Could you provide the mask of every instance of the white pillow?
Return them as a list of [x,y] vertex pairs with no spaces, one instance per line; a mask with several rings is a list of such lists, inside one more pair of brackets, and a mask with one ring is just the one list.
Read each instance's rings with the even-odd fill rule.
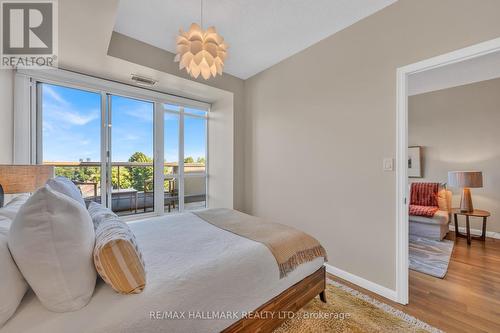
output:
[[58,176],[58,177],[50,179],[46,182],[52,189],[70,197],[78,202],[86,208],[85,202],[78,187],[70,180],[64,177]]
[[0,208],[0,216],[2,216],[6,217],[11,220],[15,220],[14,219],[21,206],[28,200],[29,196],[29,194],[23,194],[18,196],[17,196],[7,203],[4,207]]
[[78,310],[88,303],[95,287],[96,275],[92,256],[95,240],[95,235],[92,221],[86,209],[74,200],[52,189],[49,185],[45,185],[34,193],[20,210],[11,225],[8,244],[13,257],[24,277],[42,303],[47,309],[57,312],[64,312]]
[[0,225],[0,304],[0,328],[4,325],[7,320],[14,314],[28,288],[28,286],[12,257],[8,248],[8,237],[9,229],[4,225]]

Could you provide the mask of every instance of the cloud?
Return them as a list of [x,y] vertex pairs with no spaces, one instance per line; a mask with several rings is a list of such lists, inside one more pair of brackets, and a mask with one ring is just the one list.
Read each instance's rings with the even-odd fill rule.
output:
[[50,86],[48,85],[43,85],[43,90],[44,94],[48,94],[47,95],[58,103],[65,106],[69,106],[71,104],[66,100]]
[[53,86],[47,85],[43,85],[43,89],[44,97],[43,104],[44,116],[51,118],[54,123],[65,123],[65,124],[82,126],[100,117],[100,109],[88,109],[78,110],[61,94]]
[[94,120],[99,118],[99,110],[93,109],[95,110],[89,110],[88,114],[84,115],[82,115],[75,111],[71,110],[69,110],[63,111],[62,116],[62,117],[66,118],[62,121],[65,121],[73,125],[84,125]]
[[148,105],[144,105],[140,107],[134,107],[133,109],[129,109],[125,111],[125,114],[129,116],[133,117],[141,121],[148,122],[152,122],[153,120],[153,115],[152,108]]
[[65,123],[71,125],[76,125],[80,126],[85,125],[96,119],[100,118],[100,110],[96,109],[85,110],[84,114],[70,107],[62,107],[58,105],[52,104],[44,104],[44,112],[47,117],[51,117],[52,119],[61,123]]

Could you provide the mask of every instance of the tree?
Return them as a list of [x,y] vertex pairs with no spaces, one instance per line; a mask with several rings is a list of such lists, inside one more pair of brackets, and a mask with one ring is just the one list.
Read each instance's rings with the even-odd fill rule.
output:
[[55,176],[62,176],[67,178],[73,181],[82,182],[91,182],[100,183],[100,167],[85,167],[77,166],[75,167],[55,167]]
[[205,164],[205,158],[203,157],[198,157],[196,162],[198,163]]
[[[130,176],[130,180],[131,186],[135,189],[139,191],[143,191],[146,182],[152,182],[153,178],[153,166],[132,166],[127,168]],[[141,152],[136,152],[129,158],[128,162],[148,163],[152,163],[153,159]]]
[[119,188],[123,189],[130,188],[131,186],[131,178],[129,170],[129,168],[120,167],[119,178],[118,175],[118,167],[112,167],[112,187],[115,188]]
[[194,163],[194,161],[193,157],[189,156],[190,157],[185,157],[184,162],[185,163]]

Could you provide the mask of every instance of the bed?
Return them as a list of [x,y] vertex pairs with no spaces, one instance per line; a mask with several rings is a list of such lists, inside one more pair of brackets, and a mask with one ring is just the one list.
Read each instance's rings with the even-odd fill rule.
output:
[[324,301],[325,277],[324,258],[320,257],[300,265],[281,280],[275,259],[264,245],[213,226],[192,213],[185,213],[176,215],[151,218],[129,224],[142,250],[147,269],[147,288],[139,295],[119,295],[99,279],[90,304],[75,312],[57,313],[46,310],[30,290],[15,313],[0,332],[169,332],[206,332],[271,331],[283,320],[275,318],[258,318],[247,314],[254,310],[277,311],[295,311],[320,293]]

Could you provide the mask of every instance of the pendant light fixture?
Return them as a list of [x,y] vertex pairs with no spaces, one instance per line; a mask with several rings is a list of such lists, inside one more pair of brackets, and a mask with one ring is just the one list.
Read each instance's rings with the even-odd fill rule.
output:
[[201,75],[207,81],[211,76],[215,77],[217,74],[222,75],[223,68],[227,53],[228,46],[224,43],[224,39],[218,34],[213,26],[203,31],[203,0],[200,0],[200,26],[196,23],[192,23],[188,31],[184,32],[181,27],[176,42],[177,46],[176,49],[177,53],[175,58],[175,62],[179,62],[179,69],[184,69],[189,73],[191,77],[196,78]]

